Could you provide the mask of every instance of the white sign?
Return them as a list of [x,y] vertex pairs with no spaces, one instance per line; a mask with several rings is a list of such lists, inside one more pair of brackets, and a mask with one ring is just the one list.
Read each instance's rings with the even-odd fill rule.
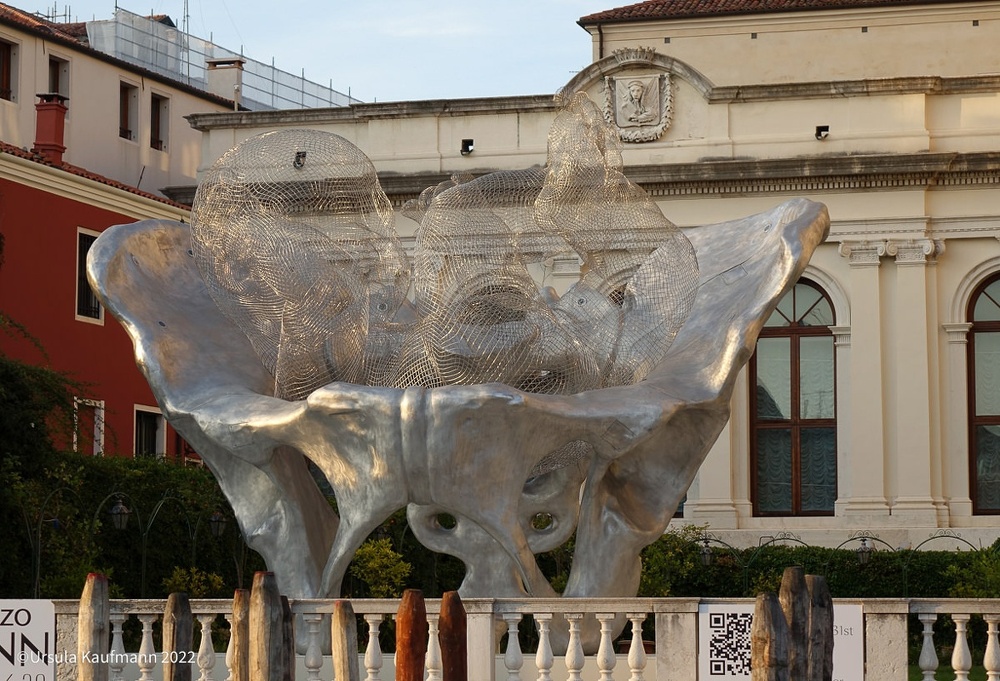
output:
[[56,642],[54,605],[52,601],[38,600],[0,600],[0,681],[55,681],[55,650]]
[[[750,681],[750,634],[754,608],[754,604],[699,604],[699,634],[698,679],[702,681]],[[834,604],[834,634],[833,673],[834,681],[864,681],[864,658],[863,613],[861,605],[847,604]]]

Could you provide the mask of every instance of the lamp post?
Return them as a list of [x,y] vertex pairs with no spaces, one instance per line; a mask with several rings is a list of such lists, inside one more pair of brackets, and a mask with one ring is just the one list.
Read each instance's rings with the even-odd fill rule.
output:
[[[248,546],[243,535],[238,526],[237,527],[236,539],[238,545],[234,544],[232,554],[236,572],[237,582],[238,588],[242,589],[244,585],[243,577],[245,564],[247,559]],[[209,518],[210,530],[214,538],[221,538],[225,530],[228,520],[227,515],[218,509]]]
[[[135,503],[129,495],[119,492],[112,493],[101,502],[101,506],[113,497],[116,501],[108,512],[113,526],[118,531],[123,531],[127,529],[129,518],[134,514],[139,525],[141,540],[140,597],[145,599],[146,593],[146,580],[148,541],[152,526],[164,504],[169,500],[177,501],[188,528],[188,534],[192,544],[192,563],[194,556],[194,542],[195,536],[192,531],[190,521],[181,501],[168,490],[159,500],[144,523]],[[123,498],[128,499],[132,505],[132,509],[124,504]],[[100,506],[95,514],[95,520],[100,510]]]
[[778,542],[790,542],[797,543],[803,546],[809,546],[796,535],[786,532],[782,532],[770,537],[765,541],[761,541],[748,560],[743,560],[741,551],[732,545],[705,531],[696,541],[702,544],[699,550],[699,561],[703,567],[710,567],[714,559],[712,544],[717,544],[728,549],[733,557],[739,565],[743,574],[743,591],[745,595],[749,590],[749,572],[753,563],[764,548]]
[[[127,529],[130,517],[135,514],[141,537],[141,577],[140,596],[145,598],[148,544],[152,526],[164,504],[172,500],[178,502],[188,528],[188,535],[191,542],[191,567],[196,565],[197,534],[201,521],[200,517],[192,529],[189,517],[181,499],[175,496],[168,490],[161,497],[144,523],[135,503],[129,495],[119,491],[113,492],[103,499],[94,515],[94,524],[95,528],[101,510],[109,500],[114,499],[114,503],[107,512],[113,527],[116,531],[123,531]],[[207,520],[212,538],[221,538],[227,522],[226,516],[219,510],[215,510]],[[132,505],[131,509],[124,504],[125,499]]]
[[[940,529],[935,532],[912,548],[907,550],[907,556],[903,563],[902,569],[904,584],[904,597],[908,597],[908,571],[910,562],[918,550],[926,544],[933,541],[944,540],[953,540],[963,543],[974,551],[984,550],[982,546],[976,546],[953,530],[949,529]],[[957,551],[961,549],[961,546],[956,546]]]
[[25,519],[28,529],[29,543],[34,543],[34,573],[33,596],[36,600],[40,595],[40,576],[41,560],[42,528],[46,522],[51,523],[55,529],[62,526],[58,518],[54,517],[46,520],[45,511],[50,501],[59,493],[68,491],[76,495],[75,491],[67,487],[59,487],[48,494],[43,501],[38,512],[37,523],[33,533],[26,513]]

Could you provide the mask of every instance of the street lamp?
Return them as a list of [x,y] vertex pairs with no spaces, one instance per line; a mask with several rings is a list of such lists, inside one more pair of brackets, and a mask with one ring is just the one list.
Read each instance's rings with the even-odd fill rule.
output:
[[859,564],[863,566],[868,564],[871,555],[874,550],[874,548],[868,545],[868,537],[861,537],[860,542],[860,546],[856,549],[856,553]]
[[703,544],[699,551],[699,557],[700,563],[703,567],[707,568],[711,566],[713,561],[713,552],[709,542],[711,541],[706,537],[701,538],[702,544]]
[[[56,529],[62,528],[62,524],[57,517],[45,519],[45,511],[49,503],[56,494],[66,491],[72,492],[76,496],[75,491],[67,487],[59,487],[48,494],[42,503],[38,513],[37,525],[35,529],[34,538],[34,598],[38,599],[40,595],[40,578],[41,558],[42,528],[44,524],[49,523]],[[32,536],[31,529],[27,514],[25,513],[25,520],[28,525],[29,542],[31,542]]]
[[[145,523],[133,499],[126,494],[118,491],[113,492],[103,499],[94,515],[94,527],[96,528],[101,509],[109,500],[114,499],[114,503],[107,511],[111,524],[116,531],[123,531],[127,529],[130,516],[135,514],[141,537],[141,577],[140,596],[144,598],[146,594],[147,553],[149,536],[152,526],[164,504],[171,500],[178,502],[182,514],[187,525],[189,538],[191,542],[191,566],[194,567],[196,561],[197,535],[201,520],[192,528],[188,514],[181,499],[174,496],[169,489],[160,498],[149,515]],[[220,510],[215,510],[208,519],[209,529],[212,536],[217,539],[221,537],[225,529],[227,518]],[[132,507],[126,506],[124,501],[127,497]]]
[[226,523],[226,516],[218,509],[209,517],[209,524],[211,535],[217,539],[221,537],[225,529]]
[[115,504],[108,511],[113,526],[115,530],[121,531],[127,528],[128,519],[132,511],[125,506],[120,496],[116,496]]
[[753,563],[764,548],[778,542],[792,542],[804,546],[809,546],[797,536],[788,532],[782,532],[762,540],[748,559],[744,560],[742,552],[732,545],[705,531],[697,541],[702,544],[699,550],[699,560],[702,567],[708,568],[713,564],[714,556],[711,544],[715,543],[728,549],[734,559],[740,566],[743,576],[743,589],[745,595],[749,590],[749,573]]

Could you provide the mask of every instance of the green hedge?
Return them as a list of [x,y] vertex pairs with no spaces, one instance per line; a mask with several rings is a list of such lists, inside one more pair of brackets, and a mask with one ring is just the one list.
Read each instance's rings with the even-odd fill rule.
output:
[[670,531],[643,551],[643,569],[640,595],[651,596],[752,597],[763,591],[777,591],[785,568],[794,565],[803,567],[806,573],[824,575],[834,598],[963,597],[1000,597],[1000,553],[993,547],[981,551],[887,550],[872,551],[866,564],[859,563],[856,547],[837,549],[776,542],[762,547],[735,549],[711,542],[712,562],[705,567],[700,560],[702,528],[689,527]]
[[[264,567],[259,557],[245,548],[218,485],[208,470],[178,466],[162,460],[109,457],[85,457],[70,453],[50,452],[40,455],[40,466],[29,474],[18,470],[17,460],[9,457],[4,460],[6,492],[0,496],[0,514],[11,521],[0,525],[0,543],[5,549],[5,560],[0,561],[0,598],[27,597],[34,593],[35,565],[40,556],[40,596],[50,598],[78,598],[86,573],[96,571],[108,574],[115,597],[139,597],[142,592],[142,564],[145,541],[146,597],[164,597],[168,591],[165,580],[176,586],[181,575],[192,575],[192,588],[206,597],[228,597],[239,583],[238,574],[242,570],[243,586],[249,587],[253,571]],[[125,530],[114,529],[109,512],[118,497],[131,512]],[[228,518],[221,537],[212,537],[209,518],[218,510]],[[207,579],[212,574],[222,580]]]

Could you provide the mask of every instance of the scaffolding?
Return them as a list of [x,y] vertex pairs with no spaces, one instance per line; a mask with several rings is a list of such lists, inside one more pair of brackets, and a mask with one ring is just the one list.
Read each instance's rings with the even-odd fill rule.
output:
[[[242,105],[251,110],[297,109],[344,106],[361,101],[326,86],[307,80],[304,75],[298,76],[278,69],[273,65],[257,61],[184,32],[170,23],[158,21],[118,8],[113,19],[86,22],[88,40],[91,48],[207,92],[211,92],[207,75],[210,61],[239,59],[244,62],[239,100]],[[219,95],[232,98],[232,93],[214,92]]]

